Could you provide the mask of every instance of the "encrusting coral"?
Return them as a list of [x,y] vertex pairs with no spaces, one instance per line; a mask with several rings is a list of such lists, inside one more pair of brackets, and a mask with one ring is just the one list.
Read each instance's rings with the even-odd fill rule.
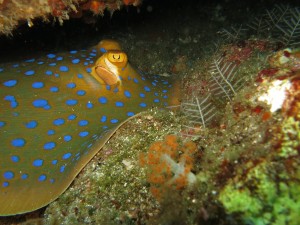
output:
[[103,15],[105,10],[107,10],[111,13],[117,10],[120,10],[122,6],[126,6],[131,5],[136,6],[141,4],[141,0],[72,0],[38,0],[40,1],[32,0],[19,1],[9,0],[0,0],[0,33],[7,35],[11,34],[13,29],[15,29],[18,25],[26,23],[31,28],[34,24],[34,19],[38,18],[42,18],[44,22],[48,21],[52,16],[62,24],[64,20],[74,17],[75,18],[79,18],[83,16],[85,12],[91,11],[95,15]]

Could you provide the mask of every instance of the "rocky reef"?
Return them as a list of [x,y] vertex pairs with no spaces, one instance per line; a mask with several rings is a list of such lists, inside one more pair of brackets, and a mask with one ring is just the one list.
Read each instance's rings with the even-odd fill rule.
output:
[[[178,19],[181,25],[168,32],[163,29],[154,30],[158,22],[150,28],[146,26],[142,28],[142,34],[116,35],[128,53],[132,63],[140,69],[167,76],[171,75],[182,80],[181,86],[183,93],[180,110],[167,111],[154,108],[133,118],[121,127],[74,181],[70,188],[58,199],[42,210],[22,216],[0,220],[5,224],[126,224],[130,224],[231,225],[270,225],[297,225],[300,220],[299,210],[300,178],[300,54],[299,46],[300,16],[299,8],[289,5],[276,5],[257,13],[250,22],[244,20],[245,24],[224,29],[225,19],[220,15],[225,6],[216,4],[213,8],[198,10],[193,23],[200,13],[221,26],[211,27],[207,35],[215,38],[215,44],[211,44],[204,34],[199,35],[203,30],[195,28],[200,22],[189,29],[183,25],[189,21],[190,15]],[[185,5],[181,4],[176,14],[183,11]],[[173,23],[173,18],[165,22],[169,24]]]
[[142,2],[139,0],[42,0],[38,1],[34,0],[19,1],[9,0],[0,0],[0,33],[8,35],[20,24],[26,24],[30,27],[34,26],[36,20],[38,19],[48,23],[51,21],[59,21],[60,24],[63,24],[63,21],[72,18],[79,18],[83,17],[87,14],[93,14],[96,16],[103,15],[105,10],[106,10],[112,14],[117,10],[119,10],[124,6],[132,5],[137,6]]

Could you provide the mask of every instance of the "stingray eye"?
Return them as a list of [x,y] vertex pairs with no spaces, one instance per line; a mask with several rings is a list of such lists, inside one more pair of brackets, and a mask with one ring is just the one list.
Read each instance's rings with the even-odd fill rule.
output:
[[108,55],[108,60],[113,63],[123,63],[125,62],[126,64],[127,58],[127,57],[125,53],[121,52],[110,52]]

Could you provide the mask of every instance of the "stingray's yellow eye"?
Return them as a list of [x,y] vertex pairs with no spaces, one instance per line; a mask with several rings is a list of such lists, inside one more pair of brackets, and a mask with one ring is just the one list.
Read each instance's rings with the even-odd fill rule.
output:
[[127,62],[127,56],[124,52],[118,51],[114,52],[109,52],[107,57],[110,62],[113,63],[117,63],[126,64]]

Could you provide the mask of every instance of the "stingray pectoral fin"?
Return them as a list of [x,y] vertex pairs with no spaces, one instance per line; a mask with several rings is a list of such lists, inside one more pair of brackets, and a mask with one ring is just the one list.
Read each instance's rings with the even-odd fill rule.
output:
[[95,72],[94,77],[99,81],[102,83],[103,82],[108,85],[115,85],[119,83],[120,81],[119,77],[117,76],[112,72],[105,68],[101,66],[97,66],[96,68],[95,66]]
[[52,185],[46,182],[33,183],[24,185],[21,185],[22,181],[20,181],[20,184],[16,183],[9,188],[5,191],[0,191],[0,216],[7,216],[26,213],[36,210],[47,205],[55,200],[67,189],[78,174],[103,146],[107,141],[114,133],[126,120],[122,123],[101,136],[89,151],[89,154],[83,154],[78,161],[74,162],[73,165],[67,165],[64,172],[64,176],[58,177]]
[[175,82],[174,80],[172,84],[173,85],[172,89],[170,91],[170,97],[168,102],[169,106],[168,108],[174,109],[176,110],[180,108],[181,100],[181,82],[178,78]]

